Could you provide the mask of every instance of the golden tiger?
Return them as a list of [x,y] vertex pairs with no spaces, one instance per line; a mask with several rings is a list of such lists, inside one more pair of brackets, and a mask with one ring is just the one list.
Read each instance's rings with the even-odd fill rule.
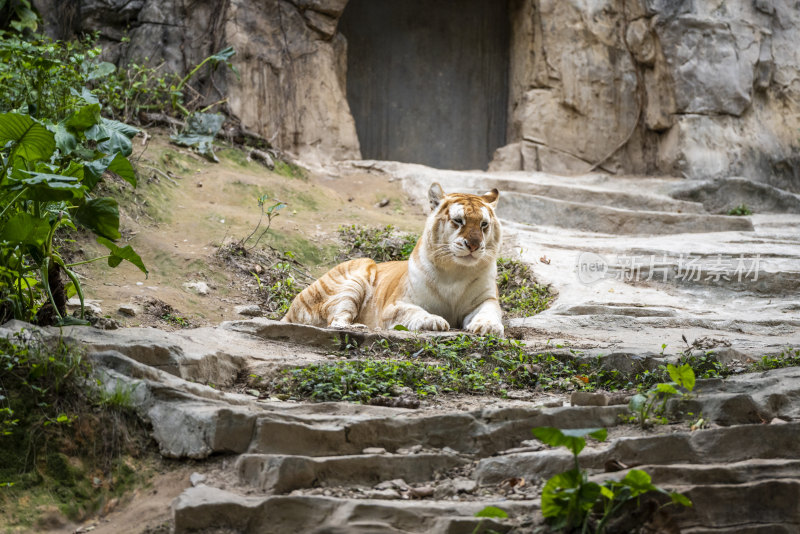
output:
[[337,328],[356,326],[386,329],[401,325],[411,330],[448,330],[451,325],[478,334],[503,335],[502,313],[498,300],[496,280],[496,260],[501,244],[501,226],[495,214],[499,193],[497,188],[481,196],[469,194],[445,194],[438,182],[429,189],[431,212],[426,221],[425,228],[408,261],[393,261],[377,264],[371,259],[356,259],[339,264],[297,295],[282,321]]

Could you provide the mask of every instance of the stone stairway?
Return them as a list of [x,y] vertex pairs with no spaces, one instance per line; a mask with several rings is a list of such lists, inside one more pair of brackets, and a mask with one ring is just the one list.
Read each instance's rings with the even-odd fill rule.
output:
[[[225,364],[214,367],[214,384],[230,383],[237,373],[285,348],[287,342],[270,338],[292,336],[299,362],[325,359],[325,349],[302,344],[303,339],[335,338],[343,332],[315,328],[316,336],[307,336],[310,327],[293,327],[267,320],[227,323],[196,334],[224,340],[228,353],[206,343],[185,344],[186,331],[166,333],[144,328],[113,332],[73,327],[64,329],[64,335],[87,346],[110,388],[118,381],[135,387],[135,402],[141,415],[152,424],[153,434],[164,457],[201,460],[221,455],[227,458],[223,472],[208,473],[205,482],[187,489],[172,505],[174,532],[439,532],[454,533],[524,531],[540,522],[538,494],[545,479],[572,466],[566,451],[545,449],[531,437],[530,429],[539,426],[610,428],[610,441],[589,446],[581,455],[581,462],[599,482],[625,473],[602,473],[610,460],[649,471],[656,484],[685,493],[695,502],[694,508],[672,512],[672,520],[685,532],[791,532],[800,527],[800,500],[795,499],[800,473],[800,426],[800,368],[778,369],[756,374],[740,374],[725,380],[699,380],[693,398],[679,409],[701,413],[713,428],[690,432],[687,424],[644,432],[622,422],[627,405],[594,406],[570,405],[567,395],[554,396],[545,404],[487,398],[485,407],[466,411],[428,406],[417,410],[337,403],[310,404],[261,400],[192,382],[198,366],[182,363],[201,361],[210,350]],[[506,510],[512,518],[506,521],[481,520],[473,515],[489,504]],[[258,357],[236,353],[236,347],[258,347]],[[527,480],[524,488],[511,489],[510,480]],[[2,330],[18,330],[22,323],[8,323]],[[655,354],[647,366],[669,359]],[[60,335],[56,329],[43,329],[41,335]],[[729,510],[728,502],[736,503],[736,514]]]
[[[74,327],[41,330],[43,336],[63,335],[87,348],[111,389],[117,381],[131,386],[138,413],[149,422],[163,457],[197,460],[200,473],[205,459],[222,455],[224,468],[207,472],[205,481],[187,489],[172,505],[174,532],[243,533],[416,533],[529,532],[542,522],[538,501],[544,479],[570,467],[571,457],[562,450],[548,450],[532,438],[531,429],[540,425],[564,428],[606,427],[611,438],[604,444],[591,443],[579,458],[594,480],[624,476],[626,470],[604,473],[608,464],[646,469],[656,484],[685,493],[695,502],[692,508],[669,510],[672,532],[797,532],[800,528],[800,367],[737,375],[724,379],[698,380],[692,398],[669,408],[702,415],[710,427],[693,431],[685,424],[645,431],[621,421],[628,415],[627,404],[586,401],[560,393],[530,401],[479,397],[465,409],[456,403],[423,403],[419,410],[341,403],[308,403],[258,399],[232,391],[241,374],[273,375],[284,368],[333,361],[346,336],[362,344],[384,337],[403,339],[415,334],[400,332],[344,332],[256,319],[170,333],[147,328],[106,331]],[[439,181],[447,191],[501,189],[501,207],[508,252],[533,265],[536,276],[558,294],[551,308],[534,317],[509,320],[530,350],[561,351],[560,357],[597,360],[605,368],[634,373],[672,361],[685,348],[698,356],[708,354],[740,371],[751,362],[800,345],[800,216],[795,213],[758,213],[748,218],[709,213],[710,199],[697,184],[671,179],[620,178],[596,175],[567,178],[534,173],[485,174],[442,171],[399,163],[370,162],[376,179],[401,178],[410,195],[422,201],[431,182]],[[759,190],[765,209],[794,209],[797,196]],[[509,512],[509,521],[479,519],[473,515],[489,504]],[[758,272],[734,274],[735,263],[757,259]],[[0,335],[31,326],[13,322],[0,327]],[[686,277],[690,261],[703,268]],[[361,163],[340,170],[364,172]],[[731,200],[741,190],[725,186]]]

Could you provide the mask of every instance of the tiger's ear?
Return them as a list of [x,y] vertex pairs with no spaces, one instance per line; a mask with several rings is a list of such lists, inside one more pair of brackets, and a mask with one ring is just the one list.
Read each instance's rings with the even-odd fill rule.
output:
[[499,190],[495,188],[481,196],[482,200],[486,203],[490,205],[493,209],[497,206],[499,195]]
[[435,182],[431,186],[429,190],[428,195],[431,207],[432,212],[437,208],[445,194],[440,184]]

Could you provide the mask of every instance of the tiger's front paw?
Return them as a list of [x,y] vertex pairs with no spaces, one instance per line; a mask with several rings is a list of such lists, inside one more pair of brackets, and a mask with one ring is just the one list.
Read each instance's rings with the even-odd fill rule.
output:
[[354,327],[353,323],[346,319],[339,318],[335,318],[329,323],[329,328],[341,329]]
[[431,314],[428,314],[423,317],[416,317],[410,320],[406,327],[410,330],[420,330],[443,331],[449,330],[450,326],[448,322],[443,318],[439,316]]
[[494,318],[490,317],[476,317],[464,328],[469,332],[481,335],[490,335],[503,337],[504,333],[504,326]]

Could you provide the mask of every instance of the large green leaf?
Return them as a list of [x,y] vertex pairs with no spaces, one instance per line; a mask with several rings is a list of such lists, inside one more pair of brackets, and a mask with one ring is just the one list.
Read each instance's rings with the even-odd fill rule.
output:
[[113,198],[106,197],[91,199],[79,207],[75,214],[75,220],[98,235],[110,239],[115,240],[120,238],[119,225],[119,213],[117,201]]
[[620,482],[622,484],[629,487],[631,490],[631,496],[634,497],[652,491],[657,491],[660,489],[652,484],[652,480],[650,475],[644,471],[632,468]]
[[0,230],[0,241],[5,241],[27,245],[42,246],[46,240],[50,229],[48,221],[42,218],[37,218],[25,212],[19,212],[6,221]]
[[553,447],[564,446],[568,448],[573,454],[578,455],[586,444],[585,436],[589,436],[603,442],[607,437],[607,433],[606,429],[600,428],[578,429],[571,429],[563,430],[551,427],[539,427],[532,430],[535,437],[546,444]]
[[131,163],[122,153],[117,153],[108,167],[108,170],[113,172],[135,187],[137,183],[135,172]]
[[75,135],[70,132],[65,125],[63,121],[55,126],[55,139],[56,147],[60,150],[62,154],[67,155],[71,154],[78,146],[78,141]]
[[147,275],[149,274],[140,257],[129,244],[121,248],[108,239],[101,237],[97,237],[97,242],[107,247],[112,252],[108,260],[108,265],[113,268],[119,265],[124,260],[128,261],[138,267],[141,271]]
[[677,389],[675,388],[673,384],[669,383],[658,383],[653,390],[653,391],[667,395],[674,395],[678,393]]
[[82,132],[94,126],[100,122],[100,112],[101,108],[100,104],[88,104],[81,107],[67,118],[64,122],[65,127],[71,131],[78,132]]
[[475,517],[490,518],[504,519],[508,518],[508,513],[502,509],[494,506],[487,506],[475,514]]
[[84,197],[85,189],[77,177],[56,174],[22,171],[12,173],[12,178],[9,182],[9,189],[15,191],[26,189],[24,196],[26,200],[47,201],[54,201],[75,199]]
[[118,152],[89,162],[84,163],[84,184],[92,191],[101,178],[103,173],[107,170],[114,172],[129,183],[135,187],[137,182],[134,170],[128,159]]
[[132,153],[132,144],[131,140],[139,131],[137,128],[118,121],[102,118],[100,122],[85,132],[87,139],[93,140],[98,142],[97,149],[109,155],[120,153],[127,157]]
[[116,71],[116,67],[113,63],[107,62],[100,62],[90,71],[86,79],[90,81],[93,80],[103,78],[111,74]]
[[638,412],[644,408],[648,400],[647,396],[640,393],[631,397],[629,404],[629,409],[634,412]]
[[113,155],[106,155],[106,156],[90,161],[84,163],[84,177],[83,184],[91,191],[101,179],[102,175],[108,168],[115,156]]
[[683,364],[682,366],[678,367],[668,363],[667,370],[672,380],[689,391],[692,391],[695,385],[695,373],[689,364]]
[[171,135],[170,140],[177,145],[189,147],[196,149],[199,153],[211,161],[219,162],[213,150],[213,142],[214,138],[224,122],[224,116],[220,114],[202,113],[193,113],[187,120],[187,125],[184,131],[177,135]]
[[42,125],[34,121],[30,116],[17,113],[2,113],[0,117],[0,146],[6,145],[10,140],[16,147],[16,156],[21,157],[28,161],[48,160],[54,152],[56,146],[53,133]]

